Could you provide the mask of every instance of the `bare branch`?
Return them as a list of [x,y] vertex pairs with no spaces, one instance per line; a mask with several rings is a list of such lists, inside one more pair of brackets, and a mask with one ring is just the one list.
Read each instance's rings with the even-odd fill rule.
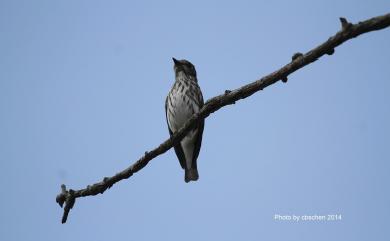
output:
[[332,55],[335,48],[345,42],[362,34],[369,32],[386,28],[390,25],[390,13],[388,14],[372,18],[356,24],[349,23],[345,18],[340,18],[342,29],[323,43],[305,54],[297,53],[292,56],[292,61],[278,70],[258,80],[234,90],[227,90],[222,94],[212,98],[207,101],[199,113],[194,114],[185,124],[182,128],[161,144],[156,148],[148,152],[132,165],[111,177],[106,177],[100,182],[90,185],[83,189],[78,190],[66,189],[65,185],[61,186],[61,193],[57,195],[56,201],[62,207],[65,202],[62,223],[65,223],[69,212],[75,203],[75,200],[80,197],[91,196],[104,193],[108,189],[118,182],[131,176],[146,166],[151,160],[167,151],[182,139],[195,125],[199,121],[206,118],[212,113],[227,105],[233,104],[237,101],[248,97],[272,84],[280,80],[287,82],[288,75],[305,66],[317,60],[325,54]]

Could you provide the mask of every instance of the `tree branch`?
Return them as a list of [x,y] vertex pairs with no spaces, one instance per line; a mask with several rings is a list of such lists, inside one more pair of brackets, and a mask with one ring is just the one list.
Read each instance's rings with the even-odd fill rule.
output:
[[336,47],[349,40],[367,32],[383,29],[390,25],[390,12],[388,14],[372,18],[356,24],[349,23],[345,18],[340,18],[341,26],[341,30],[317,47],[304,54],[298,52],[292,56],[292,61],[278,70],[260,79],[232,91],[226,90],[224,94],[214,97],[208,100],[200,111],[192,116],[185,124],[182,128],[161,144],[156,148],[148,152],[132,165],[111,177],[106,177],[100,182],[90,185],[83,189],[78,190],[66,189],[65,184],[61,185],[61,193],[56,196],[56,202],[62,207],[65,203],[62,223],[65,223],[70,210],[73,206],[77,198],[101,194],[118,182],[124,179],[127,179],[147,165],[151,160],[167,151],[182,139],[195,125],[199,121],[206,118],[212,113],[227,105],[233,104],[237,101],[248,97],[272,84],[280,80],[287,82],[288,75],[305,66],[317,60],[325,54],[332,55]]

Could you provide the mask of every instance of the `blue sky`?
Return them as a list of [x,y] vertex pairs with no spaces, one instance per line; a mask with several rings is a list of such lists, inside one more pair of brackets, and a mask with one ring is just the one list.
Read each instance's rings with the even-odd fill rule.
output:
[[[186,184],[178,161],[172,150],[152,161],[148,166],[128,180],[120,182],[103,195],[78,199],[65,226],[60,223],[62,211],[54,201],[62,183],[71,188],[79,189],[126,168],[148,150],[155,147],[168,137],[163,103],[174,79],[172,57],[188,59],[196,66],[200,85],[206,99],[255,80],[288,63],[295,52],[305,52],[323,42],[340,29],[339,16],[355,22],[386,13],[390,8],[390,1],[92,1],[8,1],[0,0],[0,162],[2,190],[0,201],[0,240],[299,240],[389,240],[388,224],[390,213],[389,171],[390,115],[390,67],[389,29],[364,35],[339,46],[333,56],[327,56],[291,75],[287,84],[278,83],[249,98],[222,109],[207,119],[198,163],[200,178],[198,182]],[[274,220],[274,214],[289,215],[315,215],[342,214],[342,220],[330,222],[295,222]]]

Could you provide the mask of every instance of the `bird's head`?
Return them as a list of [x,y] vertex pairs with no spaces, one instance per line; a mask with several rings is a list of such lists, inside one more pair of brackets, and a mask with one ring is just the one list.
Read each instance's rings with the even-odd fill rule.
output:
[[178,60],[174,58],[172,58],[174,62],[174,70],[176,75],[177,75],[181,72],[183,72],[185,75],[190,76],[196,77],[196,71],[194,65],[190,62],[184,59],[182,60]]

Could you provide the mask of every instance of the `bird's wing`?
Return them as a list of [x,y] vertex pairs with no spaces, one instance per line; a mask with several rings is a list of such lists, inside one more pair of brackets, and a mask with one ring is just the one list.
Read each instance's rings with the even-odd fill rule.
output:
[[192,166],[193,164],[194,168],[197,168],[197,160],[200,150],[202,141],[202,137],[204,128],[204,120],[202,120],[198,125],[197,129],[197,133],[195,139],[195,143],[193,157]]
[[[194,144],[195,142],[193,157],[192,165],[193,164],[196,169],[197,167],[197,160],[200,150],[202,141],[202,137],[204,128],[204,119],[202,119],[196,128],[197,128],[197,135],[196,133]],[[204,103],[202,94],[199,91],[200,95],[198,97],[200,104],[199,110],[203,107]]]
[[[178,144],[174,145],[174,149],[177,156],[179,160],[180,164],[183,169],[186,169],[186,161],[183,149],[180,143],[180,141]],[[166,120],[170,136],[172,136],[173,133],[170,127],[168,119],[168,112],[167,107],[169,95],[168,95],[166,99],[165,104]]]

